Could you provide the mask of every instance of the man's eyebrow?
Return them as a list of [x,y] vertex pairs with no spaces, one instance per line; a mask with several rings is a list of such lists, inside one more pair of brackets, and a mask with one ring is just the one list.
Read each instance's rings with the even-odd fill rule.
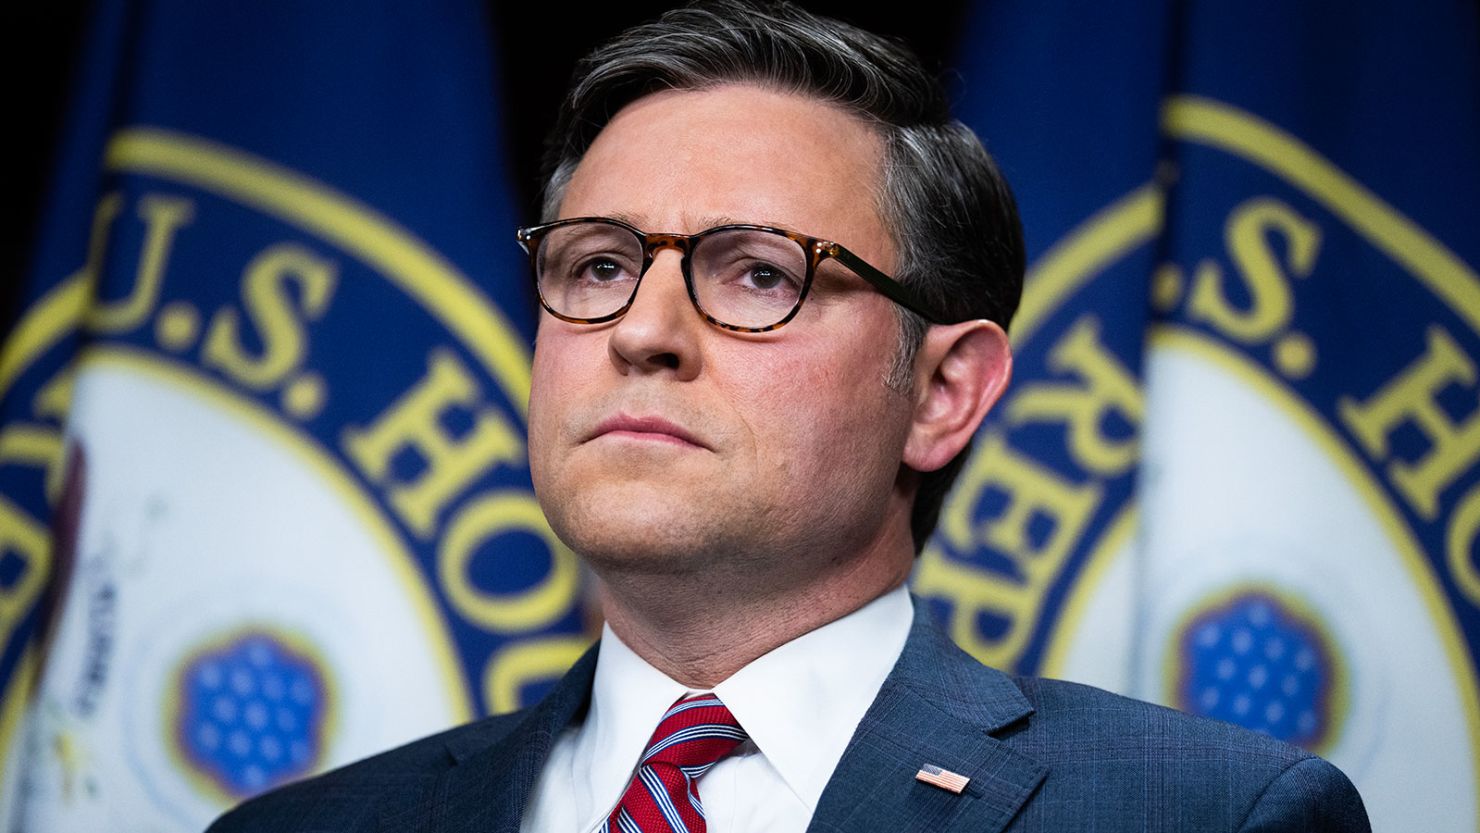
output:
[[646,225],[640,216],[626,212],[614,212],[606,216],[640,229],[646,229]]
[[745,224],[768,225],[774,224],[753,218],[737,218],[725,215],[707,215],[697,219],[696,225],[701,229],[705,229],[725,225]]
[[[776,225],[765,220],[735,218],[727,215],[704,215],[697,218],[692,227],[694,232],[725,225],[745,224]],[[649,228],[648,224],[643,216],[627,212],[614,212],[606,216],[643,230],[651,232],[674,232],[674,229],[655,229]]]

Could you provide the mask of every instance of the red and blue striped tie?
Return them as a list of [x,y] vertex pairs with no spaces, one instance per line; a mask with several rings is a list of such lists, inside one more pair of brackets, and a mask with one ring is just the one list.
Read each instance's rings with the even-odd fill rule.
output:
[[705,772],[748,737],[722,702],[712,694],[701,694],[679,699],[663,716],[648,745],[634,777],[616,808],[601,827],[603,833],[705,833],[706,825],[696,783]]

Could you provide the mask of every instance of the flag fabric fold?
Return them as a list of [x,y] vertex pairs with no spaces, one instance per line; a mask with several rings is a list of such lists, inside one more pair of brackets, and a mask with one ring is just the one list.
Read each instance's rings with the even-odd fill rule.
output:
[[962,43],[960,115],[983,135],[1018,192],[1031,254],[1026,299],[1013,333],[1018,364],[1013,388],[991,418],[917,573],[915,584],[965,647],[1006,668],[1078,679],[1266,732],[1328,756],[1355,780],[1379,829],[1473,830],[1479,818],[1480,715],[1475,658],[1480,625],[1480,248],[1472,223],[1480,208],[1480,46],[1476,8],[1461,4],[1309,3],[1254,7],[1206,2],[1028,3],[981,3]]
[[487,712],[533,701],[585,646],[578,609],[580,569],[546,526],[530,488],[524,435],[534,305],[513,231],[490,24],[478,2],[208,5],[163,0],[99,3],[21,318],[0,355],[0,737],[6,749],[0,811],[18,831],[199,830],[225,807],[260,791]]

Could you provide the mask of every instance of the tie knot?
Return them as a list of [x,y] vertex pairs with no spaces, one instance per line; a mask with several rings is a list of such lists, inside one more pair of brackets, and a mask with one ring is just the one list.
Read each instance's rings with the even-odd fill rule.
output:
[[679,699],[663,716],[643,755],[642,765],[666,763],[688,770],[705,769],[733,751],[747,736],[726,706],[714,694],[702,694]]

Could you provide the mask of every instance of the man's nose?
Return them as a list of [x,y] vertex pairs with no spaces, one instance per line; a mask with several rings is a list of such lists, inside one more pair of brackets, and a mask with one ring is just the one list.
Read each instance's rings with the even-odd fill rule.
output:
[[634,371],[640,373],[673,372],[681,379],[692,378],[699,370],[698,338],[702,328],[707,326],[692,305],[681,268],[682,255],[677,249],[661,249],[642,279],[629,308],[616,322],[610,333],[609,352],[614,363],[623,373]]

